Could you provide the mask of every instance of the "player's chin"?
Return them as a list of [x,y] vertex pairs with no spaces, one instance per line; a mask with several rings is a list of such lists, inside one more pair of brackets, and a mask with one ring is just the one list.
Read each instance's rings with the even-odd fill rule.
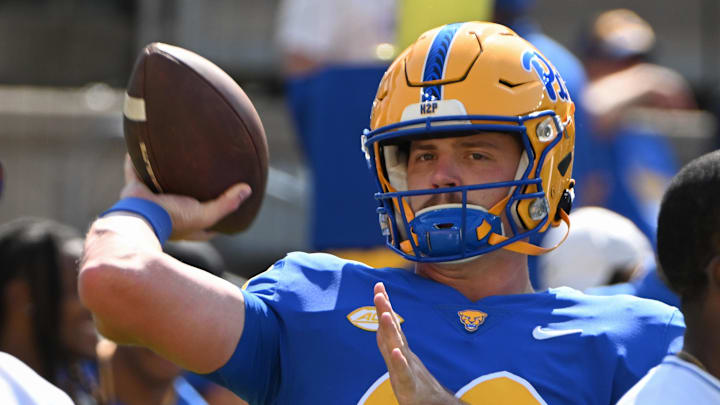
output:
[[444,262],[439,262],[433,263],[431,264],[442,268],[445,270],[463,269],[467,264],[472,262],[483,256],[488,255],[487,254],[482,254],[455,260]]

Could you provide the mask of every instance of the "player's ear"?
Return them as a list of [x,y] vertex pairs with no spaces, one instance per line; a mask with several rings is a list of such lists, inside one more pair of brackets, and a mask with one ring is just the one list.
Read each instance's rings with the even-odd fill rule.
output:
[[715,255],[710,261],[706,269],[706,273],[708,278],[708,289],[717,291],[720,295],[720,255]]

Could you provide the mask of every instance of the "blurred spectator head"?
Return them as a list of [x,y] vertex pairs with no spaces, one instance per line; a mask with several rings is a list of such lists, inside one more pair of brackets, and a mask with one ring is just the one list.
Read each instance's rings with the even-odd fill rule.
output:
[[586,42],[584,48],[584,55],[595,58],[619,60],[646,57],[653,51],[655,44],[655,33],[650,24],[633,11],[626,9],[614,9],[602,13],[596,17],[594,21],[589,27],[589,32],[585,34]]
[[99,385],[95,393],[99,404],[108,404],[175,403],[179,404],[196,403],[187,400],[188,392],[180,393],[175,390],[174,383],[183,370],[178,366],[147,348],[136,346],[119,345],[107,339],[102,339],[97,346]]
[[705,295],[710,277],[709,272],[715,270],[715,283],[720,272],[716,270],[720,265],[720,151],[714,151],[690,162],[674,177],[662,200],[658,222],[657,240],[659,268],[671,287],[681,298],[683,305],[697,301]]
[[0,303],[0,349],[16,356],[25,362],[51,382],[74,360],[94,357],[97,337],[90,313],[82,306],[77,293],[77,267],[82,248],[82,237],[74,228],[46,219],[22,218],[0,225],[0,285],[2,292]]
[[182,369],[170,361],[158,355],[148,348],[136,346],[119,345],[107,339],[103,339],[98,346],[98,356],[100,360],[101,367],[114,363],[113,369],[110,373],[113,377],[113,381],[102,381],[102,390],[106,390],[110,387],[110,395],[115,399],[117,378],[125,378],[132,376],[131,380],[140,382],[148,386],[158,386],[166,388],[181,374]]
[[[567,286],[581,290],[593,287],[627,281],[640,275],[642,266],[653,257],[653,250],[647,237],[628,219],[612,211],[598,207],[584,207],[570,214],[570,231],[566,241],[556,249],[540,257],[540,287],[544,289],[554,287]],[[545,244],[549,246],[555,243],[562,237],[563,229],[553,227],[545,238]]]
[[615,9],[604,12],[597,16],[581,35],[579,54],[583,60],[590,78],[600,77],[612,72],[620,70],[648,60],[654,50],[656,42],[655,33],[650,24],[633,11],[626,9]]

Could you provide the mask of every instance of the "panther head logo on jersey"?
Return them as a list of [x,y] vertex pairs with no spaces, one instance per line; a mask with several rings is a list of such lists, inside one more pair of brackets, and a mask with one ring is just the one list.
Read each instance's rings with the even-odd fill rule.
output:
[[484,322],[488,314],[478,310],[463,310],[457,312],[460,319],[460,321],[468,332],[475,332]]

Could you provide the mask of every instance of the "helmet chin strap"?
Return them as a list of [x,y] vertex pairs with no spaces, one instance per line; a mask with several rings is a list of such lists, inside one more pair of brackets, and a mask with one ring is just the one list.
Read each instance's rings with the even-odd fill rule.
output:
[[[523,241],[519,240],[502,247],[500,248],[510,251],[523,254],[537,256],[551,251],[555,249],[563,243],[569,235],[570,227],[570,222],[568,214],[563,209],[558,209],[558,213],[562,220],[566,224],[567,229],[563,238],[554,246],[546,248]],[[508,237],[495,233],[491,233],[487,242],[491,245],[496,245],[509,239]]]

